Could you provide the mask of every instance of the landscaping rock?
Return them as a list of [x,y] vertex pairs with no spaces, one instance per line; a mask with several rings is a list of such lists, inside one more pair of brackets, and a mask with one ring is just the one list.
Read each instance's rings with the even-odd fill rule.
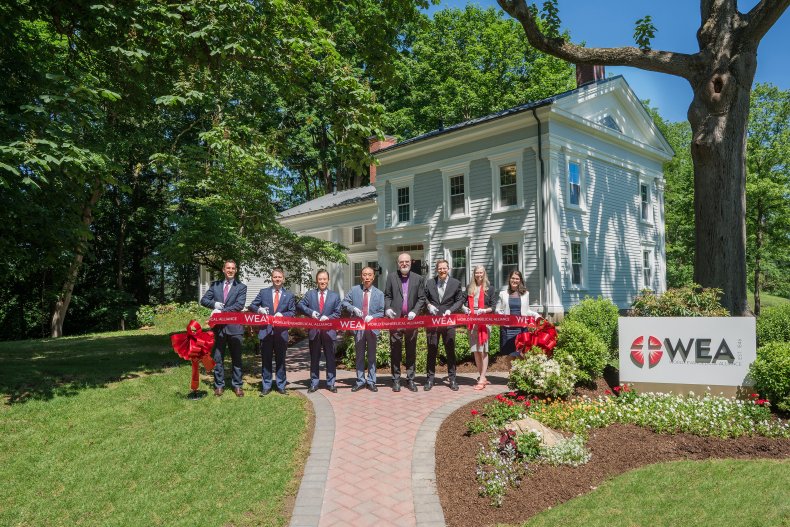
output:
[[555,445],[565,437],[562,434],[544,425],[535,419],[529,418],[513,421],[505,426],[506,429],[513,430],[519,433],[529,432],[535,430],[541,434],[542,442],[545,445],[550,447]]

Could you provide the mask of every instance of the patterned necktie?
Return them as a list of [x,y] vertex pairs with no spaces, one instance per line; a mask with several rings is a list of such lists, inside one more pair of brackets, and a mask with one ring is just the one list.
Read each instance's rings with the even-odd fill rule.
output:
[[273,311],[276,313],[279,302],[279,289],[275,289],[273,303]]
[[323,313],[324,307],[324,293],[325,292],[321,291],[319,297],[319,312]]
[[439,286],[438,289],[439,296],[439,300],[442,301],[445,293],[445,289],[446,283],[445,281],[441,281]]
[[368,315],[369,295],[369,290],[365,288],[363,296],[363,300],[362,311],[363,317],[366,317]]
[[230,282],[226,281],[223,291],[224,292],[223,297],[223,303],[227,301],[228,294],[230,289]]

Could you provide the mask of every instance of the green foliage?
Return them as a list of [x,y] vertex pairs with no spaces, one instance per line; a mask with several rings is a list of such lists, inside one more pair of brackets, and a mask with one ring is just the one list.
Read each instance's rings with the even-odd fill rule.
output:
[[653,317],[709,317],[726,316],[730,315],[720,304],[721,291],[714,288],[703,288],[695,284],[689,286],[672,289],[668,289],[665,293],[658,295],[651,291],[645,290],[638,295],[631,306],[631,316]]
[[651,15],[646,15],[646,16],[636,21],[634,33],[634,41],[639,48],[644,51],[649,51],[651,47],[650,43],[655,36],[657,29],[653,24]]
[[540,434],[534,431],[520,433],[516,437],[516,449],[523,459],[532,460],[536,458],[541,454],[542,446]]
[[758,348],[756,361],[750,367],[750,374],[755,382],[754,386],[761,396],[766,398],[781,411],[790,412],[790,342],[784,341],[782,342],[770,342]]
[[539,347],[533,347],[524,358],[513,361],[508,382],[508,386],[522,393],[540,396],[557,397],[565,397],[571,394],[576,381],[578,372],[573,357],[569,354],[559,355],[555,353],[554,358],[549,359]]
[[563,321],[558,330],[557,346],[554,352],[555,359],[560,360],[564,357],[571,357],[577,368],[576,376],[579,382],[590,382],[601,376],[610,356],[609,350],[596,333],[580,322],[572,321]]
[[618,344],[617,332],[618,328],[619,309],[611,300],[600,297],[593,299],[588,297],[578,304],[572,307],[565,317],[563,322],[577,322],[582,324],[597,335],[601,341],[606,345],[613,357],[617,354]]
[[790,304],[783,305],[764,309],[761,314],[757,317],[756,324],[756,328],[758,345],[763,345],[773,342],[790,342]]
[[196,301],[181,304],[177,303],[163,304],[153,306],[149,305],[140,306],[136,313],[136,320],[139,327],[148,326],[154,326],[176,330],[186,326],[189,321],[193,319],[204,325],[205,321],[210,317],[211,310],[202,306]]
[[469,435],[476,435],[490,428],[488,424],[484,419],[482,419],[477,410],[471,410],[472,419],[466,422],[467,431]]

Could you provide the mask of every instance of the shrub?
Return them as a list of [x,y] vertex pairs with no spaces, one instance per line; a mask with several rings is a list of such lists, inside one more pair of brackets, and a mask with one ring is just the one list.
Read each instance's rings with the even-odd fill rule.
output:
[[601,297],[594,299],[587,297],[582,302],[571,308],[565,318],[565,322],[577,322],[582,324],[597,335],[610,351],[610,355],[615,356],[618,348],[617,335],[619,310],[617,306],[609,300]]
[[508,385],[512,388],[524,393],[552,397],[566,397],[572,392],[576,379],[577,369],[573,358],[569,355],[555,355],[552,359],[548,358],[540,348],[533,347],[523,359],[513,360]]
[[[354,335],[354,331],[346,331],[338,342],[336,348],[337,357],[342,357],[341,362],[348,369],[353,371],[356,367]],[[377,368],[387,367],[390,363],[390,355],[389,332],[386,330],[382,330],[378,337],[376,349],[376,364]]]
[[660,317],[702,317],[729,316],[729,312],[723,308],[720,302],[722,291],[714,288],[703,288],[697,284],[675,289],[670,289],[660,296],[651,291],[645,290],[634,300],[631,309],[631,316]]
[[530,460],[537,458],[541,454],[542,446],[541,438],[539,432],[534,430],[529,432],[525,432],[517,435],[516,440],[516,449],[523,459]]
[[566,355],[572,357],[578,369],[577,380],[584,382],[590,382],[597,378],[601,375],[609,357],[609,351],[606,346],[592,330],[578,322],[566,321],[559,327],[557,345],[554,353],[555,357]]
[[755,382],[755,389],[780,410],[790,413],[790,342],[771,342],[759,348],[757,352],[757,360],[750,366],[750,373]]
[[136,314],[137,323],[142,326],[155,326],[168,328],[174,330],[183,330],[190,319],[194,319],[203,325],[210,316],[211,310],[202,306],[196,301],[180,304],[174,303],[155,305],[143,305],[138,308]]
[[790,342],[790,303],[785,305],[768,308],[763,309],[756,322],[757,339],[759,345],[764,345],[770,342]]
[[137,324],[141,327],[149,326],[153,326],[154,324],[156,312],[155,311],[155,306],[148,305],[144,305],[139,307],[136,313]]

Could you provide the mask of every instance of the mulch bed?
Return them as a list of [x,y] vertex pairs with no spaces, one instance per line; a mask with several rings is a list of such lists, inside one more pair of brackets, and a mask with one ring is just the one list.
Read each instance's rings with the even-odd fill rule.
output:
[[[591,491],[606,480],[630,470],[653,463],[678,460],[701,460],[713,458],[733,458],[742,459],[761,458],[784,459],[790,458],[790,439],[771,439],[760,437],[747,437],[728,439],[705,438],[688,434],[662,435],[634,425],[614,425],[592,431],[587,445],[592,453],[592,459],[585,465],[578,467],[555,467],[535,464],[529,474],[522,482],[520,489],[511,489],[506,495],[502,506],[497,508],[490,505],[490,498],[479,496],[475,473],[476,467],[475,458],[481,444],[487,440],[485,433],[468,437],[465,422],[469,420],[471,409],[481,410],[486,403],[493,401],[492,397],[465,405],[448,417],[441,426],[436,441],[436,479],[441,503],[447,525],[451,527],[467,527],[471,520],[475,525],[518,524],[544,510]],[[590,396],[606,388],[600,384],[598,388],[584,391]]]

